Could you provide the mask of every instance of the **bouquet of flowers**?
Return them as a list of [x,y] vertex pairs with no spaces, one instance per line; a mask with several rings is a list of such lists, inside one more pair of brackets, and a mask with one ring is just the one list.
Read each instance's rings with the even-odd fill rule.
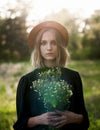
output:
[[42,100],[44,104],[45,109],[48,111],[56,109],[62,110],[66,107],[67,110],[70,104],[70,98],[72,95],[72,90],[71,85],[66,82],[66,81],[61,79],[61,68],[55,67],[57,68],[52,68],[46,69],[38,74],[38,79],[32,82],[33,84],[34,91],[38,93],[39,95],[39,100]]

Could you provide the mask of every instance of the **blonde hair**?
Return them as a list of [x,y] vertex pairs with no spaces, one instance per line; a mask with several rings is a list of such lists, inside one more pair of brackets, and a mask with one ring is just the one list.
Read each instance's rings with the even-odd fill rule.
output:
[[61,67],[65,67],[63,66],[67,65],[69,57],[70,57],[69,53],[67,49],[64,45],[65,45],[64,42],[62,35],[60,34],[61,33],[56,30],[57,29],[50,28],[45,28],[41,30],[40,30],[36,36],[35,40],[33,41],[35,42],[34,45],[35,45],[32,52],[31,57],[31,62],[34,67],[39,68],[46,67],[46,66],[43,61],[43,59],[40,53],[41,38],[42,38],[43,33],[49,30],[53,30],[55,32],[56,40],[58,48],[58,55],[56,59],[56,66]]

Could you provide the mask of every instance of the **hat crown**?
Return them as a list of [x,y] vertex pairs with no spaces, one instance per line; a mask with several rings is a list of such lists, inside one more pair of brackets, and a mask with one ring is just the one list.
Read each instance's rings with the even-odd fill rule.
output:
[[33,28],[30,33],[28,39],[28,41],[29,47],[34,48],[34,40],[37,34],[41,29],[46,28],[53,28],[60,32],[60,33],[63,37],[64,41],[64,46],[67,47],[68,43],[68,32],[66,28],[62,25],[59,23],[55,21],[47,21],[40,23],[34,27]]

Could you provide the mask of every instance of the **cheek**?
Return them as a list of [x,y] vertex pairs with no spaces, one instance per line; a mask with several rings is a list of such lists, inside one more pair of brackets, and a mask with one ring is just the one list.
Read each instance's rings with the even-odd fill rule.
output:
[[43,53],[45,49],[44,48],[40,46],[40,54],[44,54]]

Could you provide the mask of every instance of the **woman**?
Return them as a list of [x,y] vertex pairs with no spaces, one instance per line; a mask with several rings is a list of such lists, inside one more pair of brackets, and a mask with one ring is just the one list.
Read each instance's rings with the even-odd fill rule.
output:
[[68,42],[68,32],[64,26],[63,26],[59,23],[55,21],[47,21],[39,24],[33,28],[29,35],[29,45],[32,50],[32,54],[31,57],[33,66],[34,65],[35,69],[31,72],[21,77],[21,78],[18,85],[17,92],[16,102],[18,119],[14,125],[14,129],[17,130],[56,130],[87,130],[89,127],[89,123],[88,114],[86,110],[84,101],[82,84],[80,76],[78,72],[67,68],[65,67],[67,62],[68,62],[69,54],[66,48],[67,48]]

